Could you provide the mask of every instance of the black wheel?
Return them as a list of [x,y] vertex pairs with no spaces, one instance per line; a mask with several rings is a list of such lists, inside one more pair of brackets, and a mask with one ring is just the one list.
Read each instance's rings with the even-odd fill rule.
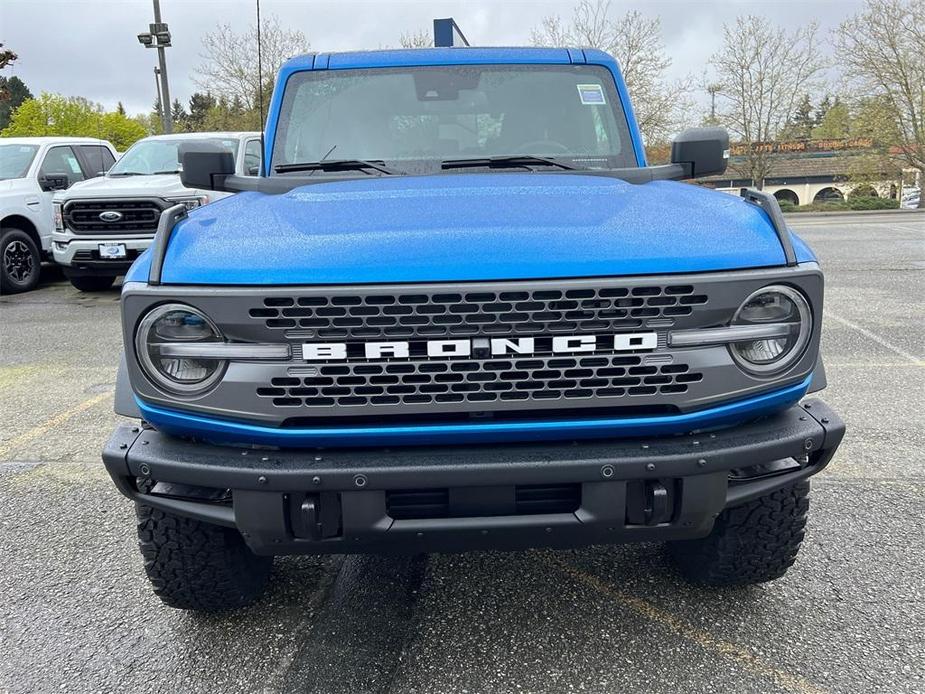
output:
[[274,558],[254,555],[247,547],[238,531],[234,529],[205,523],[163,512],[142,504],[136,504],[139,544],[144,560],[145,571],[156,595],[167,605],[175,608],[208,612],[220,612],[241,608],[254,602],[265,592]]
[[115,280],[115,276],[101,276],[90,275],[86,276],[71,276],[67,278],[76,289],[85,292],[95,292],[107,290],[111,287]]
[[35,288],[39,281],[41,270],[41,256],[34,240],[23,230],[13,227],[5,227],[0,234],[0,289],[4,293],[15,293],[27,291]]
[[808,497],[810,486],[807,481],[781,489],[740,506],[725,510],[720,514],[710,535],[701,539],[668,543],[668,551],[682,574],[691,583],[712,586],[738,586],[766,582],[783,576],[794,562],[803,539],[809,505]]

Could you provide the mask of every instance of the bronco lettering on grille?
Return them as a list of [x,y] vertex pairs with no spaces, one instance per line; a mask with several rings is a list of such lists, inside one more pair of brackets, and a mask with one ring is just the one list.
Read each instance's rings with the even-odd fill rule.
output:
[[389,341],[358,343],[334,342],[302,343],[302,358],[306,361],[335,361],[353,359],[368,360],[419,357],[444,357],[448,358],[491,357],[513,354],[519,355],[541,353],[566,354],[606,351],[636,351],[655,350],[658,345],[657,333],[651,332],[600,336],[590,335],[565,335],[550,337],[490,338],[413,341]]

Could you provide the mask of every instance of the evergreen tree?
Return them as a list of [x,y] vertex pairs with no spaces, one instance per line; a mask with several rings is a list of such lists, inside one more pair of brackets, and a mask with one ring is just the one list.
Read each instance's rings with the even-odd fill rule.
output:
[[215,98],[209,93],[196,92],[190,97],[189,104],[188,123],[190,131],[194,132],[203,130],[205,125],[206,119],[209,112],[216,104]]
[[812,110],[812,105],[808,94],[804,94],[791,120],[788,130],[788,137],[799,139],[810,139],[815,122]]
[[13,112],[25,101],[34,97],[28,88],[19,77],[15,76],[8,78],[0,76],[0,129],[6,128],[9,124]]

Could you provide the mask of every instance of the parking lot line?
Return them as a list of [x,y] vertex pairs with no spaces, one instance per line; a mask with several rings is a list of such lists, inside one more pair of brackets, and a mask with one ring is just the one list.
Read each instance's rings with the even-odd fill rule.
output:
[[833,320],[860,333],[861,334],[893,352],[899,356],[916,365],[921,366],[925,365],[925,360],[918,357],[898,347],[881,337],[857,324],[834,313],[829,309],[826,309],[825,318]]
[[752,674],[768,678],[785,688],[798,694],[827,694],[828,691],[798,675],[783,670],[767,662],[744,647],[715,637],[709,633],[694,626],[644,599],[626,593],[598,577],[583,571],[555,558],[546,558],[544,562],[558,569],[572,578],[615,600],[621,605],[670,630],[710,652],[727,657],[737,662]]
[[111,392],[107,391],[98,394],[66,410],[62,411],[38,425],[0,445],[0,459],[4,459],[11,452],[35,439],[40,437],[75,416],[89,409],[98,403],[113,396]]

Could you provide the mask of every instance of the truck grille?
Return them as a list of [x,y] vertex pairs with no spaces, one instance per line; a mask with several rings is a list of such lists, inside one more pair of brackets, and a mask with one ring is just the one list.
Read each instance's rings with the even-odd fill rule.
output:
[[[229,342],[287,344],[291,357],[275,361],[230,361],[217,387],[183,405],[184,409],[289,428],[341,426],[349,422],[371,426],[400,422],[448,422],[534,420],[588,416],[611,418],[685,412],[776,387],[748,376],[735,364],[726,345],[674,348],[667,343],[670,331],[726,326],[748,294],[775,282],[793,283],[819,304],[822,285],[815,272],[778,269],[652,276],[372,285],[240,287],[162,287],[123,294],[126,326],[133,326],[154,302],[179,301],[191,303],[211,317]],[[176,407],[176,400],[156,391],[138,374],[139,395],[149,401]],[[589,351],[570,351],[569,340],[593,337]],[[809,354],[794,373],[792,382],[808,374],[815,357]],[[430,342],[455,341],[460,350],[441,353]],[[369,348],[376,342],[393,343],[391,352]]]
[[398,338],[419,336],[538,335],[557,333],[589,333],[637,328],[652,320],[677,318],[691,315],[695,308],[707,303],[708,297],[690,285],[653,285],[630,287],[585,287],[565,290],[554,288],[525,291],[420,293],[313,296],[277,296],[265,298],[260,307],[250,309],[249,317],[262,320],[267,328],[274,330],[295,329],[311,330],[318,338]]
[[[157,199],[117,200],[76,200],[65,203],[63,211],[66,226],[75,233],[96,234],[125,233],[133,234],[146,233],[155,234],[161,213],[167,206],[166,202]],[[118,212],[123,217],[117,221],[108,222],[101,219],[99,215],[108,211]]]
[[548,356],[543,358],[399,362],[380,364],[320,365],[317,376],[273,378],[268,386],[257,387],[256,394],[280,408],[317,408],[395,405],[419,406],[433,404],[470,404],[474,410],[492,402],[527,403],[531,401],[609,399],[638,396],[675,395],[687,392],[689,384],[701,381],[704,374],[692,370],[685,364],[646,365],[640,356],[602,356],[577,357]]

